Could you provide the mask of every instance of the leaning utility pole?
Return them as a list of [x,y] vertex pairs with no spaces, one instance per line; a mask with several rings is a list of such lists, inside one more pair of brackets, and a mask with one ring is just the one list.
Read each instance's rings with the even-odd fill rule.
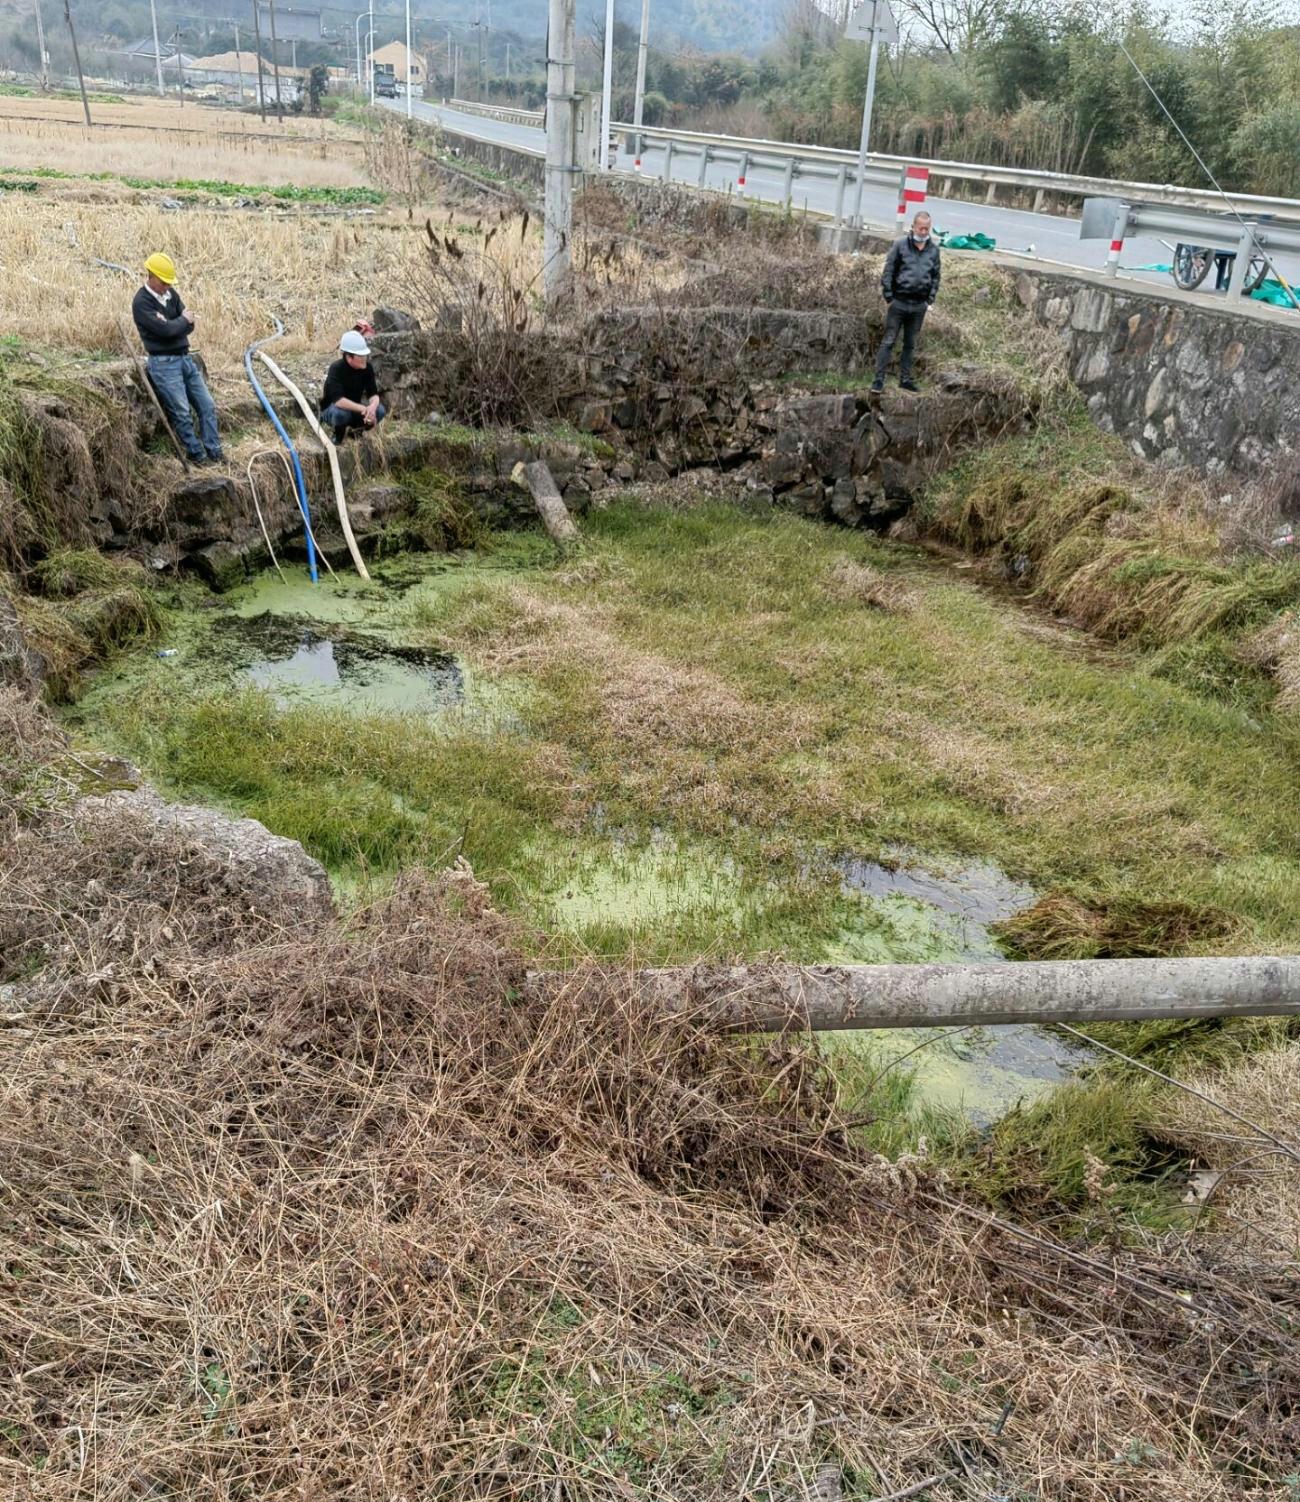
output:
[[165,89],[159,43],[159,38],[156,5],[156,0],[150,0],[150,5],[153,43],[155,52],[156,74],[157,89],[160,97],[165,97]]
[[79,49],[71,12],[71,0],[64,0],[65,19],[70,35],[75,65],[77,73],[86,126],[93,127],[83,72],[79,54]]
[[49,87],[48,58],[41,9],[41,0],[34,0],[35,18],[39,57],[39,71],[40,85],[43,91],[48,91]]
[[543,288],[546,304],[553,310],[571,288],[571,238],[575,140],[574,121],[576,71],[575,66],[575,0],[550,0],[547,45],[547,81]]
[[178,95],[180,102],[180,107],[183,108],[184,102],[184,89],[185,83],[183,67],[183,57],[182,46],[183,34],[178,28],[174,33],[171,41],[175,44],[178,73]]
[[274,4],[274,0],[267,0],[270,26],[272,51],[272,63],[274,79],[277,120],[283,126],[283,111],[280,80],[278,68],[278,43],[276,34]]
[[259,107],[262,123],[265,124],[266,116],[263,64],[261,49],[260,20],[260,6],[261,0],[253,0],[254,27],[257,64],[257,87]]
[[[643,119],[643,110],[648,49],[649,12],[650,0],[642,0],[641,22],[636,75],[633,122],[635,131],[639,132]],[[641,143],[638,135],[634,143],[634,155],[639,162],[641,154]]]

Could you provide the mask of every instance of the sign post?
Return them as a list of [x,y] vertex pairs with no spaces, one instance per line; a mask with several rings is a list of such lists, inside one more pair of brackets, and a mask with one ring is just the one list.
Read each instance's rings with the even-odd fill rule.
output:
[[845,33],[846,39],[870,41],[869,63],[857,168],[857,177],[852,225],[860,231],[862,224],[862,209],[866,160],[868,153],[871,117],[873,106],[880,44],[893,45],[899,41],[898,26],[887,0],[861,0],[849,18]]

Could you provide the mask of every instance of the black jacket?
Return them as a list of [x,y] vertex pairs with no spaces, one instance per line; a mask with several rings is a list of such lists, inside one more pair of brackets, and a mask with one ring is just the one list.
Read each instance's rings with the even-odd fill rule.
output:
[[189,336],[192,326],[183,315],[185,305],[175,288],[170,289],[165,303],[156,298],[147,286],[141,286],[136,292],[132,305],[133,318],[146,352],[151,355],[184,355],[189,353]]
[[931,236],[923,247],[918,248],[910,234],[895,242],[886,256],[881,278],[881,288],[886,301],[933,304],[938,294],[941,276],[939,243]]

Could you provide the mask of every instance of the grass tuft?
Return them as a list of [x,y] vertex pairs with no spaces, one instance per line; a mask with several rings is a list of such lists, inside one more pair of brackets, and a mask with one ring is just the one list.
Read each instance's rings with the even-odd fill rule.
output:
[[1123,893],[1096,907],[1066,893],[1053,891],[998,925],[994,931],[1015,957],[1030,960],[1159,957],[1215,950],[1239,952],[1251,937],[1250,928],[1240,918],[1221,909],[1176,900],[1148,901]]

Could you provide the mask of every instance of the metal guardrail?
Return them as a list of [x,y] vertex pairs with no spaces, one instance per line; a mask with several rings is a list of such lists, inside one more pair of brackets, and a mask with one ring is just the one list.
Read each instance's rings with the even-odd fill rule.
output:
[[499,120],[503,122],[541,129],[544,124],[544,111],[531,111],[504,106],[495,106],[452,98],[443,102],[444,106],[459,112]]
[[[1223,201],[1218,193],[1175,185],[1114,181],[1072,174],[873,153],[868,164],[882,173],[889,168],[896,174],[908,165],[928,168],[932,178],[981,184],[986,202],[994,202],[997,190],[1003,187],[1034,192],[1034,210],[1040,210],[1048,194],[1076,198],[1110,196],[1154,206],[1164,204],[1223,214]],[[635,150],[636,139],[657,152],[666,152],[671,141],[674,154],[696,155],[707,145],[710,160],[736,161],[745,153],[751,162],[795,159],[797,175],[826,175],[809,169],[827,166],[856,165],[855,151],[801,144],[647,127],[637,132],[631,124],[616,123],[610,128]],[[1300,218],[1300,200],[1234,193],[1231,200],[1240,213]],[[511,110],[452,99],[447,107],[541,129],[542,112]]]
[[1293,204],[1289,215],[1246,213],[1209,213],[1195,209],[1132,201],[1126,198],[1102,197],[1086,201],[1080,228],[1080,238],[1110,238],[1110,248],[1106,268],[1108,275],[1117,275],[1123,242],[1132,235],[1144,234],[1159,238],[1173,237],[1183,249],[1190,247],[1234,253],[1228,288],[1229,295],[1245,292],[1253,258],[1270,257],[1276,252],[1300,253],[1300,204]]

